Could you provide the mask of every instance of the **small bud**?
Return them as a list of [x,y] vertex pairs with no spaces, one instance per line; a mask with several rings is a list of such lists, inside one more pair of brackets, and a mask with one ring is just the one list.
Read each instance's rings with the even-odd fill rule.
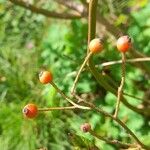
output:
[[89,123],[85,123],[81,125],[80,128],[84,133],[85,131],[85,133],[90,131],[91,129],[91,125]]

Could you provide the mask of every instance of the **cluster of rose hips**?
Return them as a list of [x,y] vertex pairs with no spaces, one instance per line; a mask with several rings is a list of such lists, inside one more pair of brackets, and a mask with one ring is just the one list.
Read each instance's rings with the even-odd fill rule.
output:
[[[128,50],[131,46],[131,38],[128,36],[127,35],[120,37],[117,41],[117,48],[120,52],[124,53],[128,51]],[[37,105],[33,104],[27,104],[23,109],[23,115],[27,118],[34,118],[36,117],[38,113],[38,109]],[[90,51],[90,54],[93,54],[101,52],[103,48],[103,45],[100,39],[98,38],[96,38],[90,41],[92,42],[89,43],[89,47],[88,47]],[[47,84],[52,82],[53,78],[52,73],[48,71],[44,71],[39,74],[39,79],[42,84]],[[91,130],[91,128],[90,124],[86,123],[81,126],[81,130],[84,132],[87,132]]]
[[[37,105],[33,104],[27,104],[23,109],[23,113],[26,118],[35,118],[36,117],[38,113],[38,109]],[[39,79],[42,84],[47,84],[51,82],[53,78],[51,72],[47,71],[42,71],[39,75]]]

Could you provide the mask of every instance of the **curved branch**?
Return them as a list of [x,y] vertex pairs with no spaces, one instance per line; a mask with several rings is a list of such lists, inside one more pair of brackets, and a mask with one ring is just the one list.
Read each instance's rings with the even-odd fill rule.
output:
[[84,16],[87,16],[87,11],[86,7],[83,7],[85,6],[81,4],[73,1],[67,0],[55,0],[56,2],[69,8],[78,12]]
[[58,13],[54,11],[49,11],[45,9],[41,8],[38,8],[35,6],[26,2],[17,0],[8,0],[10,1],[16,5],[20,6],[29,10],[35,13],[44,15],[45,16],[54,18],[63,19],[73,19],[82,18],[81,14],[77,13],[76,14],[64,13]]

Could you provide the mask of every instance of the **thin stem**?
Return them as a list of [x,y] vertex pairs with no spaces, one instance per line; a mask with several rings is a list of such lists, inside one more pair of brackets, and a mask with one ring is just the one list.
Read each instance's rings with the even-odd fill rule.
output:
[[[144,101],[144,99],[139,97],[137,97],[133,95],[123,92],[123,95],[136,99],[142,101]],[[147,100],[147,102],[148,102],[148,101]]]
[[[105,78],[106,78],[109,83],[110,81],[110,84],[116,88],[118,87],[118,84],[114,81],[116,80],[112,80],[112,79],[109,75],[105,74]],[[141,101],[145,101],[143,100],[145,99],[137,97],[131,94],[129,94],[123,91],[122,95],[123,94],[125,96],[127,96]],[[146,101],[147,101],[147,100],[146,99]]]
[[79,109],[78,107],[74,106],[69,106],[67,107],[57,107],[43,108],[39,108],[38,111],[46,111],[59,110],[66,110]]
[[[89,9],[88,18],[88,46],[90,42],[90,41],[95,38],[96,28],[96,17],[97,13],[95,12],[97,12],[97,8],[98,0],[90,0],[89,4],[89,8],[87,9]],[[89,53],[89,49],[87,49],[87,53]]]
[[[136,99],[136,100],[145,101],[148,103],[150,103],[148,100],[144,100],[143,98],[138,97],[131,94],[129,94],[125,92],[123,92],[123,95],[126,96]],[[72,72],[67,74],[66,77],[67,79],[67,77],[76,76],[77,72],[78,71],[74,71]],[[110,80],[108,81],[112,82],[113,86],[116,87],[117,87],[117,85],[115,81],[114,80]],[[105,78],[107,76],[107,79],[111,78],[107,75],[105,75]],[[85,69],[87,68],[83,69],[83,71],[87,70]],[[130,99],[129,98],[129,100],[130,100]]]
[[90,133],[90,134],[99,139],[106,142],[106,143],[115,145],[119,145],[121,147],[128,148],[131,147],[129,148],[133,147],[137,147],[138,146],[134,144],[124,143],[120,141],[116,140],[109,139],[105,137],[101,136],[97,134],[92,130],[88,132]]
[[[127,58],[126,63],[130,63],[143,62],[150,61],[150,57],[144,57],[146,58],[142,58],[128,59]],[[123,63],[122,62],[122,60],[118,60],[114,61],[107,62],[100,64],[100,66],[105,67],[105,66],[109,66],[119,64]]]
[[29,10],[35,13],[44,15],[45,16],[54,18],[65,19],[73,19],[82,18],[82,15],[78,13],[74,14],[64,13],[59,13],[52,11],[47,10],[42,8],[38,8],[35,6],[29,3],[23,1],[17,0],[8,0],[10,1],[16,5],[20,6]]
[[123,94],[123,88],[125,81],[125,68],[126,70],[125,66],[126,60],[125,53],[122,53],[122,77],[120,85],[118,89],[117,101],[116,105],[115,114],[114,112],[114,117],[117,117],[118,115],[119,108],[121,99]]
[[[142,70],[150,77],[150,69],[149,65],[143,62],[135,64],[138,66],[136,67],[138,67]],[[146,56],[138,51],[136,50],[132,47],[129,52],[130,52],[131,56],[135,58],[141,58],[141,57],[145,58]]]
[[112,119],[116,122],[123,128],[124,128],[127,133],[132,137],[133,137],[134,140],[143,148],[147,150],[149,150],[150,148],[150,147],[147,146],[143,144],[133,132],[119,119],[115,117],[101,109],[97,107],[91,103],[88,102],[83,100],[82,102],[91,108],[91,110],[94,110],[101,114],[103,114],[103,115]]
[[89,59],[92,55],[92,52],[89,52],[81,66],[78,72],[77,73],[76,77],[74,81],[73,85],[71,89],[71,94],[74,95],[75,93],[75,89],[80,75],[84,67]]
[[51,84],[60,95],[70,103],[77,108],[84,109],[89,109],[89,107],[81,106],[73,102],[70,97],[66,96],[57,86],[54,82],[49,83]]
[[[115,82],[115,80],[114,80],[108,75],[107,74],[104,75],[106,80],[107,79],[107,82],[109,82],[113,87],[118,88],[118,83]],[[145,100],[146,99],[140,98],[133,95],[131,94],[129,94],[125,92],[122,93],[124,96],[127,96],[136,99],[136,100],[144,101],[148,103],[150,103],[150,101],[149,100]],[[129,105],[126,105],[127,107],[133,110],[131,107],[130,107],[131,105],[130,104]],[[137,112],[137,110],[134,109],[134,111],[136,111]],[[123,101],[124,99],[122,101],[123,103],[125,102]],[[130,105],[130,106],[129,105]],[[142,111],[141,111],[142,112]]]

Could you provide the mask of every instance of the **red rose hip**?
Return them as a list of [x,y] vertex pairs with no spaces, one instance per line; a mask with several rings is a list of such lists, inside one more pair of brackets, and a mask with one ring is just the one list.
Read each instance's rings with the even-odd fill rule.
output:
[[27,104],[23,109],[22,111],[24,116],[27,118],[35,118],[36,117],[38,113],[38,109],[36,105],[34,104]]

